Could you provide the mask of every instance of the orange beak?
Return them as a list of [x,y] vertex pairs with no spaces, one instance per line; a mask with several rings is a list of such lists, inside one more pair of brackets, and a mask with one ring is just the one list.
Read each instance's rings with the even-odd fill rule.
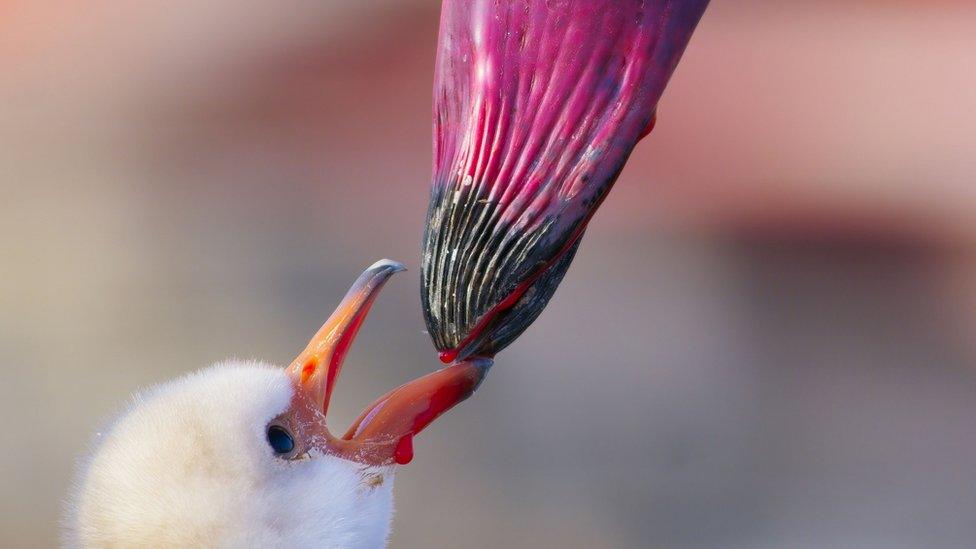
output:
[[471,395],[483,379],[491,365],[491,359],[475,358],[454,364],[407,383],[379,398],[364,411],[342,438],[334,437],[326,426],[325,416],[344,358],[378,293],[390,276],[405,269],[401,264],[383,259],[369,267],[352,286],[336,310],[287,369],[295,387],[294,401],[289,413],[289,421],[308,445],[327,453],[369,465],[406,464],[413,458],[412,441],[414,436],[440,415]]

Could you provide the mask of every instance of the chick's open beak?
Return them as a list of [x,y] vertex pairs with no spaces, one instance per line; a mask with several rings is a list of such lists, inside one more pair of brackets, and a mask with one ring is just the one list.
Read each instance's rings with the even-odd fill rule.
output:
[[315,335],[306,348],[286,369],[296,388],[291,412],[294,423],[311,445],[325,452],[368,465],[407,464],[412,458],[412,438],[440,415],[471,395],[483,378],[491,364],[490,359],[473,358],[449,366],[407,383],[379,398],[364,411],[342,438],[334,437],[326,427],[325,416],[344,358],[378,293],[390,276],[405,269],[400,263],[382,260],[369,267],[352,286],[336,310]]

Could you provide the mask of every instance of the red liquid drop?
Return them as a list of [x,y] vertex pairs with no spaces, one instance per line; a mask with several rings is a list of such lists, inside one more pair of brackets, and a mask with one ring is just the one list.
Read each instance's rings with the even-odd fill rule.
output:
[[413,435],[409,434],[399,440],[394,454],[394,458],[397,464],[401,465],[405,465],[411,462],[413,458],[413,447],[412,443]]
[[458,355],[458,350],[454,349],[449,349],[439,353],[439,358],[442,363],[446,364],[450,364],[454,362]]

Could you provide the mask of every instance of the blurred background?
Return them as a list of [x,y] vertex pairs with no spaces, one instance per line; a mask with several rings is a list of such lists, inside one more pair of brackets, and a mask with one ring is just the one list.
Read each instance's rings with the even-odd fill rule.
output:
[[[876,0],[713,2],[660,105],[658,129],[642,142],[590,229],[565,282],[541,319],[500,360],[478,394],[418,439],[416,461],[399,474],[393,547],[497,547],[678,548],[967,547],[976,543],[976,173],[976,32],[976,4],[961,1]],[[412,269],[389,284],[350,356],[330,417],[336,425],[348,425],[366,403],[390,388],[439,366],[422,323],[418,295],[419,247],[429,185],[432,77],[438,1],[151,0],[91,2],[7,0],[0,7],[0,411],[7,421],[0,461],[0,547],[53,547],[73,467],[91,435],[135,389],[234,355],[287,363],[305,344],[361,269],[382,256],[402,260]]]

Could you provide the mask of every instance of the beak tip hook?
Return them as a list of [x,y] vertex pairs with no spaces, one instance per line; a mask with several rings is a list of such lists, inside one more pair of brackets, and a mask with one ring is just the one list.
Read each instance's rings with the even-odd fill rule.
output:
[[369,267],[366,271],[376,271],[385,270],[390,272],[390,274],[406,271],[407,269],[402,263],[388,259],[381,259]]

